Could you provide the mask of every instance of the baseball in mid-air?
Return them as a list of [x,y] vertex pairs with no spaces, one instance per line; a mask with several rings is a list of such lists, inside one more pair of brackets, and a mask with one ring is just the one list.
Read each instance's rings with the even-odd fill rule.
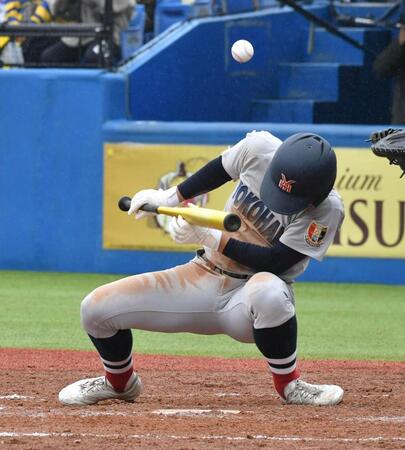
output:
[[235,42],[232,46],[231,50],[232,56],[237,62],[241,63],[245,63],[247,62],[253,57],[254,53],[254,49],[252,45],[249,41],[245,40],[242,39]]

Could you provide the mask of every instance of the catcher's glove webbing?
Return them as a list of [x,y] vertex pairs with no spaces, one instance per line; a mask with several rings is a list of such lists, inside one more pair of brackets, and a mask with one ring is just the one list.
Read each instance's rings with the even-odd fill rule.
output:
[[401,178],[405,173],[405,130],[399,129],[388,129],[372,133],[370,137],[371,144],[371,149],[375,155],[387,158],[391,164],[399,165],[403,171]]

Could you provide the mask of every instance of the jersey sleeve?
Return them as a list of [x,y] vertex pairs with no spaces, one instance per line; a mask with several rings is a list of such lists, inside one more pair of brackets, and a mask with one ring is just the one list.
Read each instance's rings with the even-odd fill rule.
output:
[[333,242],[336,234],[342,224],[344,217],[344,213],[343,206],[333,201],[328,200],[328,204],[315,209],[311,212],[305,213],[291,222],[286,228],[279,240],[289,247],[303,254],[320,261],[323,259],[328,249]]
[[[241,174],[247,171],[254,172],[255,166],[263,161],[263,155],[270,155],[278,148],[282,141],[268,132],[264,131],[254,131],[247,134],[246,137],[233,146],[229,148],[222,153],[222,164],[226,172],[230,175],[233,180],[236,180],[240,178]],[[261,158],[257,158],[260,154]]]
[[225,170],[234,181],[238,179],[245,161],[248,152],[248,148],[246,138],[237,143],[237,144],[229,148],[222,153],[222,164]]

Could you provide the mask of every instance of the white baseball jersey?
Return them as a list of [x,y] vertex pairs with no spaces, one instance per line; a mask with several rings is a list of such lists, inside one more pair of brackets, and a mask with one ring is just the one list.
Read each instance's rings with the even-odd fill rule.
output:
[[[265,173],[277,149],[283,142],[268,132],[262,131],[248,133],[246,137],[235,145],[222,153],[222,165],[232,179],[240,181],[225,205],[225,210],[239,215],[243,224],[237,232],[230,233],[230,237],[242,241],[270,247],[279,240],[288,247],[308,256],[279,276],[285,281],[290,283],[305,270],[311,258],[322,260],[344,218],[344,209],[342,199],[336,191],[332,190],[327,198],[317,207],[311,207],[297,214],[290,216],[278,214],[270,210],[260,198],[260,188]],[[232,260],[219,252],[205,248],[207,257],[216,265],[226,270],[238,273],[252,273],[252,270]]]

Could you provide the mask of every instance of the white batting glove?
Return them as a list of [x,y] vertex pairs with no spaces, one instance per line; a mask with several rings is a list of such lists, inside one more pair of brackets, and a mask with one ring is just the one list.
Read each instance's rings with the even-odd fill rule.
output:
[[134,195],[131,201],[130,209],[128,211],[128,215],[135,214],[135,219],[140,219],[146,215],[150,215],[151,213],[144,212],[139,210],[143,205],[147,204],[151,204],[155,206],[174,206],[179,205],[180,201],[177,194],[177,187],[175,186],[166,190],[158,189],[160,190],[152,189],[148,189],[140,191]]
[[176,243],[185,244],[200,244],[209,248],[216,250],[218,249],[222,236],[222,232],[219,230],[196,226],[190,224],[180,216],[178,217],[174,217],[169,224],[168,229],[170,236]]

